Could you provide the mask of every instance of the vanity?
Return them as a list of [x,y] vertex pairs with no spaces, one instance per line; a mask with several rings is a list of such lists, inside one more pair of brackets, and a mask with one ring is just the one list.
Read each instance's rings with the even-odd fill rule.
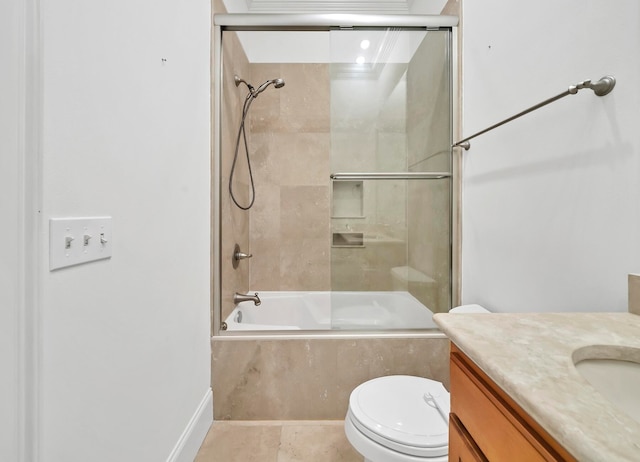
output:
[[[640,405],[640,361],[640,316],[628,313],[511,313],[503,314],[436,314],[434,320],[451,340],[451,403],[449,457],[450,462],[485,461],[497,462],[504,461],[640,461],[640,415],[633,410]],[[617,365],[632,365],[630,372]]]

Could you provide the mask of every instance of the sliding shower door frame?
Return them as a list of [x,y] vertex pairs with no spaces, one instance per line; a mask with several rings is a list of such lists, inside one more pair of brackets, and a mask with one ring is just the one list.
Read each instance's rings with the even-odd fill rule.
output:
[[[425,30],[449,30],[451,39],[450,49],[450,99],[452,103],[451,120],[451,140],[457,139],[460,134],[459,52],[458,31],[458,17],[446,15],[371,15],[349,14],[217,14],[213,16],[212,35],[212,120],[211,227],[212,256],[211,265],[211,330],[212,336],[220,335],[222,322],[221,313],[222,274],[221,267],[222,255],[221,242],[222,237],[220,204],[222,191],[221,162],[222,79],[224,63],[222,61],[222,31],[329,31],[337,28],[346,30],[359,27],[386,28],[384,27],[413,28]],[[460,303],[460,215],[461,163],[459,150],[453,148],[451,154],[452,180],[450,184],[451,211],[450,218],[451,240],[450,265],[451,297],[452,307]],[[231,335],[228,331],[225,336]]]

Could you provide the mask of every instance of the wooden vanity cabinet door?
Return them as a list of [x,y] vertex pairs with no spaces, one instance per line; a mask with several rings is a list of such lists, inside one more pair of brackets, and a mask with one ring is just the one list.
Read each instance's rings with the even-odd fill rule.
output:
[[[529,462],[576,461],[554,440],[481,370],[452,344],[451,357],[451,413],[456,415],[462,425],[487,459],[492,462],[512,461]],[[459,462],[455,459],[449,458],[450,462]]]
[[488,462],[476,444],[461,423],[455,414],[450,414],[449,439],[449,462]]

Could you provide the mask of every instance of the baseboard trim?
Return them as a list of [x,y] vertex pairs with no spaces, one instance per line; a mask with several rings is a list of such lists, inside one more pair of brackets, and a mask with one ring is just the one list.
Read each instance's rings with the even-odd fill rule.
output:
[[173,450],[167,459],[167,462],[193,462],[202,443],[213,421],[213,409],[212,392],[210,387],[206,392],[201,402],[175,446]]

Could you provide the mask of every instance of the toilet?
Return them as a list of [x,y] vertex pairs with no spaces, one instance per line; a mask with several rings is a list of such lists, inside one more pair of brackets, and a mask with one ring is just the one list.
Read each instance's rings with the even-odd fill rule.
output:
[[[349,406],[345,420],[345,434],[353,448],[365,458],[365,462],[448,462],[448,439],[449,393],[440,382],[420,377],[401,375],[393,375],[373,379],[363,383],[354,389],[350,396]],[[489,313],[479,305],[464,305],[450,310],[450,313]]]

